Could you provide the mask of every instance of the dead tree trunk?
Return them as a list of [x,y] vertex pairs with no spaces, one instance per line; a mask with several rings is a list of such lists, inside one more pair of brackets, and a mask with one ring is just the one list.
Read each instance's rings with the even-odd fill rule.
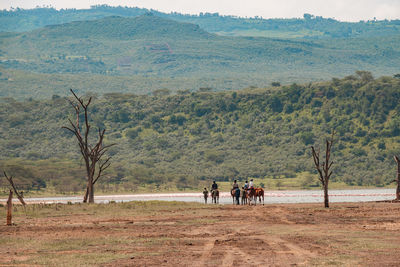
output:
[[23,199],[22,193],[23,192],[19,193],[14,183],[13,178],[12,176],[8,177],[5,171],[3,172],[5,177],[9,183],[11,187],[10,191],[11,189],[17,196],[17,197],[23,206],[27,205],[26,204],[24,200]]
[[396,180],[393,181],[397,183],[396,194],[396,200],[400,200],[400,159],[396,156],[394,156],[394,158],[397,164],[397,175]]
[[333,130],[332,134],[331,139],[326,139],[326,145],[325,158],[324,162],[320,163],[320,150],[316,151],[313,145],[311,148],[312,150],[312,154],[316,170],[317,170],[319,175],[319,179],[323,187],[324,193],[324,204],[325,208],[329,208],[329,197],[328,190],[329,180],[332,174],[331,167],[333,163],[334,162],[330,160],[331,155],[331,151],[335,132]]
[[9,196],[7,202],[7,221],[6,225],[9,226],[13,225],[12,224],[12,202],[13,192],[10,188]]
[[[73,133],[77,139],[81,154],[84,160],[86,169],[86,176],[87,184],[86,191],[83,202],[94,203],[94,185],[98,179],[102,176],[104,170],[110,166],[110,161],[111,157],[106,158],[104,161],[102,159],[108,148],[115,144],[107,145],[103,145],[105,130],[98,129],[98,138],[94,145],[90,145],[89,136],[91,126],[88,119],[88,108],[92,100],[91,96],[86,103],[73,92],[72,88],[71,91],[76,101],[70,101],[70,103],[73,107],[75,111],[76,119],[75,123],[69,119],[70,126],[63,126],[62,128],[66,129]],[[83,126],[80,125],[80,113],[82,107],[84,115]],[[97,175],[95,174],[97,169]]]

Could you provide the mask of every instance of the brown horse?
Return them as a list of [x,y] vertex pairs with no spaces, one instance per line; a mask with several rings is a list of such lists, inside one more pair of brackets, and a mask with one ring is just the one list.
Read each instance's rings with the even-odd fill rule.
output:
[[231,195],[233,203],[234,205],[235,201],[235,190],[237,189],[231,189]]
[[247,197],[248,193],[247,195],[247,190],[243,189],[241,192],[241,204],[243,205],[247,204]]
[[254,205],[256,205],[256,189],[254,188],[250,188],[252,189],[248,189],[247,193],[247,197],[248,203],[250,206],[251,204],[254,199]]
[[218,204],[219,202],[219,190],[217,189],[212,189],[210,194],[212,199],[212,203]]
[[262,188],[256,188],[255,191],[256,191],[255,194],[255,200],[256,202],[258,196],[259,202],[261,205],[261,197],[262,199],[262,203],[264,206],[264,189]]
[[254,201],[254,205],[256,205],[257,201],[257,196],[259,200],[260,205],[261,203],[261,199],[262,197],[262,202],[264,206],[264,192],[263,188],[251,188],[253,189],[249,189],[247,193],[247,198],[250,206],[251,204],[251,202]]

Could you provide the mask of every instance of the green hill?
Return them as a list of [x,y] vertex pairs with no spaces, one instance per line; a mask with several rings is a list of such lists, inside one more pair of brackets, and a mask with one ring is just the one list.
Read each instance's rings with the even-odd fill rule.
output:
[[[178,22],[151,15],[145,15],[134,18],[108,17],[93,21],[83,21],[51,26],[25,33],[0,33],[0,67],[6,68],[4,78],[0,79],[0,91],[2,96],[19,97],[26,94],[21,90],[28,90],[32,96],[51,96],[59,88],[50,88],[48,84],[55,83],[60,87],[68,88],[70,80],[75,81],[83,78],[86,82],[93,81],[101,75],[108,76],[100,79],[108,82],[99,88],[83,88],[86,90],[100,93],[109,92],[148,92],[165,87],[174,91],[182,88],[194,91],[201,87],[209,87],[215,90],[244,88],[250,86],[262,87],[276,81],[286,84],[297,82],[315,81],[348,75],[359,69],[371,71],[377,75],[392,74],[397,73],[400,66],[400,48],[397,44],[400,40],[400,35],[396,36],[311,41],[246,37],[233,37],[219,36],[205,32],[196,25]],[[58,74],[48,79],[57,81],[49,83],[42,74]],[[118,79],[129,81],[129,87],[122,84]],[[134,88],[131,83],[132,77],[137,77]],[[28,74],[20,75],[16,69]],[[162,85],[158,83],[163,80],[169,80]],[[182,81],[177,86],[175,81]]]
[[[374,79],[370,73],[361,71],[353,75],[327,82],[298,84],[276,88],[250,88],[246,90],[230,92],[202,92],[167,95],[162,90],[153,96],[142,96],[116,93],[95,97],[91,115],[93,125],[107,128],[106,142],[119,144],[110,150],[113,160],[113,165],[100,187],[106,190],[113,190],[118,187],[128,190],[172,190],[187,188],[200,188],[211,180],[226,181],[256,177],[258,182],[263,181],[268,188],[283,187],[288,188],[289,184],[297,184],[297,188],[316,186],[310,151],[310,145],[320,145],[333,128],[337,131],[333,154],[335,165],[332,183],[342,186],[388,186],[395,175],[394,154],[398,154],[400,147],[400,80],[397,76]],[[55,96],[50,100],[33,100],[20,102],[4,97],[0,106],[0,169],[4,168],[20,175],[26,185],[32,180],[30,187],[37,188],[45,184],[61,192],[83,190],[84,181],[79,172],[80,164],[78,149],[72,136],[61,128],[73,114],[67,99]]]
[[59,38],[62,36],[79,39],[84,38],[89,38],[102,39],[100,38],[125,40],[134,39],[168,38],[172,37],[181,39],[204,38],[211,38],[214,36],[206,32],[197,25],[179,22],[154,16],[151,13],[132,18],[126,18],[115,16],[108,17],[97,20],[85,21],[77,21],[64,24],[47,26],[42,29],[31,32],[27,37],[36,38],[40,35],[40,38]]

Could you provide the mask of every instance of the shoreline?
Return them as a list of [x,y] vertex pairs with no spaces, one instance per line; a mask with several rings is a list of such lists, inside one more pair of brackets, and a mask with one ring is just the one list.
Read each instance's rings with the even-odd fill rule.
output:
[[[95,203],[121,202],[138,201],[168,201],[195,202],[204,203],[202,192],[195,193],[158,193],[136,194],[127,194],[99,195],[95,196]],[[329,190],[330,202],[359,202],[382,201],[389,201],[395,199],[395,189],[348,189],[344,190]],[[312,203],[317,203],[323,200],[323,190],[286,190],[284,191],[265,191],[265,198],[264,202],[267,204]],[[83,198],[80,194],[73,196],[60,196],[38,197],[27,197],[23,199],[29,204],[36,204],[43,203],[47,204],[54,203],[81,203]],[[220,204],[231,204],[232,200],[230,192],[220,192]],[[7,200],[6,198],[1,198],[0,203],[5,204]],[[13,198],[14,203],[18,203],[18,198]],[[210,202],[212,198],[208,198]]]

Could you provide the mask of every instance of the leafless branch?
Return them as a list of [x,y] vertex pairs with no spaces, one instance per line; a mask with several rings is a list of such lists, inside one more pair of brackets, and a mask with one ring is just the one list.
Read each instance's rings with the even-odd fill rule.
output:
[[[108,148],[115,144],[107,145],[103,144],[105,132],[105,129],[98,129],[98,140],[93,144],[89,144],[89,136],[91,128],[89,122],[88,113],[89,115],[88,109],[92,100],[91,96],[86,102],[75,94],[75,93],[71,88],[71,92],[77,102],[77,104],[70,100],[70,102],[74,109],[76,114],[76,122],[74,123],[69,119],[70,126],[63,126],[62,128],[66,129],[74,134],[77,140],[83,158],[85,162],[87,177],[87,188],[84,199],[85,203],[89,196],[89,202],[93,202],[93,186],[102,175],[105,170],[110,166],[110,158],[107,158],[103,163],[102,158],[105,154]],[[80,118],[81,112],[83,110],[84,120],[82,130],[80,127]],[[98,167],[97,175],[95,178],[96,171]]]
[[21,204],[25,206],[26,204],[21,195],[18,191],[14,183],[13,178],[12,176],[8,177],[5,171],[3,172],[5,177],[9,183],[12,188],[12,189],[17,196],[17,197],[21,203]]

